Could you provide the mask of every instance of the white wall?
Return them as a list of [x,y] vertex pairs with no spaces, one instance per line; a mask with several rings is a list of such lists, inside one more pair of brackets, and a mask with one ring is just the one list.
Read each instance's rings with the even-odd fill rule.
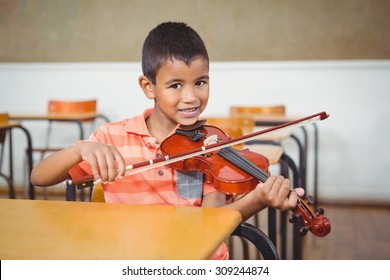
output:
[[[288,115],[301,116],[308,115],[326,110],[332,117],[318,124],[320,135],[319,178],[320,198],[341,199],[390,200],[390,188],[386,175],[390,170],[389,152],[386,145],[390,135],[390,127],[387,123],[387,109],[390,98],[390,60],[381,61],[273,62],[220,62],[211,64],[211,95],[208,107],[204,115],[227,115],[231,105],[259,105],[286,104]],[[49,98],[74,99],[98,98],[98,109],[112,120],[117,120],[141,113],[144,108],[152,106],[152,102],[146,99],[137,84],[137,79],[141,72],[140,63],[107,63],[41,64],[37,63],[25,64],[4,64],[0,65],[0,112],[17,113],[44,113]],[[33,144],[43,143],[44,122],[24,122],[25,126],[30,129],[33,136]],[[78,137],[76,127],[57,133],[64,143]],[[292,142],[285,142],[286,148],[296,159],[296,149]],[[15,167],[21,168],[21,151],[15,151]],[[19,147],[25,143],[21,134],[15,131],[13,140],[19,142]],[[312,156],[309,160],[309,189],[312,182]],[[308,128],[310,137],[312,130]]]

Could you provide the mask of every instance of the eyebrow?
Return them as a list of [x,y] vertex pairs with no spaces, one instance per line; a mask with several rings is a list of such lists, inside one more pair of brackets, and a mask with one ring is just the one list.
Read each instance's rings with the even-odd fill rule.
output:
[[[167,85],[175,83],[181,82],[185,81],[182,79],[172,79],[165,82],[166,86]],[[204,75],[202,76],[201,76],[196,79],[197,81],[200,80],[209,80],[209,75]]]

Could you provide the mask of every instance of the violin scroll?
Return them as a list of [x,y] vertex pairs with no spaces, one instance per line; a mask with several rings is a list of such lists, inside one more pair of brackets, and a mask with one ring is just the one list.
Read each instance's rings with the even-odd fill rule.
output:
[[313,198],[308,196],[307,201],[300,199],[299,198],[298,203],[295,209],[293,209],[293,213],[288,220],[293,223],[300,219],[302,223],[302,226],[300,230],[300,234],[305,235],[309,231],[315,235],[321,237],[326,236],[330,232],[331,228],[329,219],[323,215],[325,211],[321,208],[318,208],[315,212],[310,208],[309,204],[313,204]]

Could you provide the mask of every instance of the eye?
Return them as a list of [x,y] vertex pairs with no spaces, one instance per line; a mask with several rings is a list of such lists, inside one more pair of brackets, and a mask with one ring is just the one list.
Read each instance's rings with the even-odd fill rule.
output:
[[177,83],[172,85],[171,84],[170,88],[177,89],[181,88],[183,86],[181,84]]
[[199,81],[195,83],[195,85],[200,86],[201,86],[207,83],[204,81]]

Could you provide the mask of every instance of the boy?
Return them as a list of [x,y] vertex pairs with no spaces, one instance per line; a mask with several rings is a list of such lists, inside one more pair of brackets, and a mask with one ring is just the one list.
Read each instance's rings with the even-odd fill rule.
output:
[[[178,125],[191,125],[195,123],[207,105],[209,94],[209,57],[205,46],[199,35],[190,27],[183,23],[167,22],[159,25],[149,33],[143,45],[142,58],[143,75],[139,77],[139,84],[147,98],[154,100],[154,108],[146,110],[143,115],[103,125],[89,137],[88,141],[78,141],[72,146],[49,156],[40,162],[32,171],[31,180],[34,185],[47,186],[56,184],[67,179],[92,174],[97,182],[103,182],[105,199],[107,203],[153,204],[168,205],[179,205],[197,207],[226,207],[238,210],[245,220],[266,207],[272,207],[282,210],[294,208],[297,202],[297,193],[303,195],[302,188],[290,192],[290,181],[281,177],[271,176],[264,184],[260,184],[252,191],[237,201],[227,204],[225,195],[216,191],[211,184],[203,183],[203,174],[195,171],[182,173],[165,166],[128,176],[125,176],[125,165],[141,162],[161,156],[159,146],[162,141],[175,131]],[[224,243],[212,258],[227,259],[228,253]]]

